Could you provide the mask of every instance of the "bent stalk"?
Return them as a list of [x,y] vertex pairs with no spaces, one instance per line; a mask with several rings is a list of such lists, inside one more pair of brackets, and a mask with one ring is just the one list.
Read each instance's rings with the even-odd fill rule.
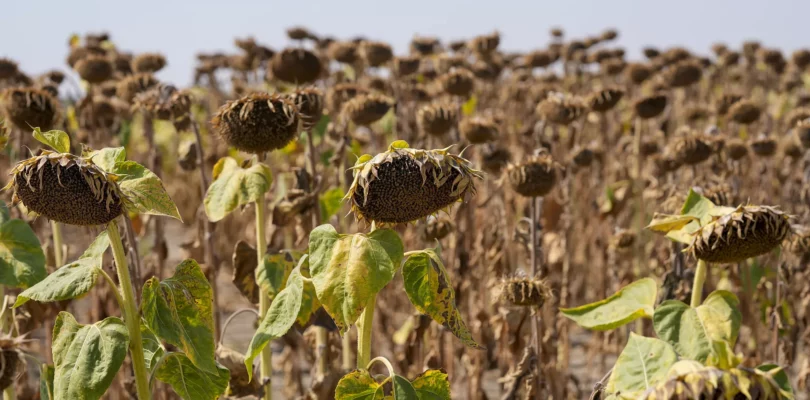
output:
[[707,275],[708,270],[708,266],[707,262],[702,260],[698,260],[698,262],[693,283],[691,299],[691,307],[695,308],[701,305],[702,299],[702,292],[703,288]]
[[123,312],[130,339],[130,356],[135,377],[138,400],[151,400],[148,377],[146,368],[140,326],[140,319],[125,253],[116,222],[112,221],[106,226],[112,248],[123,299]]

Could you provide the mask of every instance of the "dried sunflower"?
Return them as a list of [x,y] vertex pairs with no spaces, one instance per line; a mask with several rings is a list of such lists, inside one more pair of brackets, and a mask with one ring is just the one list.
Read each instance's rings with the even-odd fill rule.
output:
[[306,84],[314,82],[320,77],[323,67],[321,60],[315,54],[308,50],[299,48],[288,48],[275,54],[269,64],[269,68],[274,78],[290,83],[301,84]]
[[42,90],[30,88],[9,88],[0,94],[0,103],[10,121],[20,130],[27,130],[33,127],[38,127],[44,131],[51,130],[59,121],[61,117],[61,109],[59,103],[49,92]]
[[24,160],[15,165],[11,172],[14,177],[4,189],[13,189],[13,203],[21,202],[30,210],[55,221],[67,224],[84,226],[106,224],[122,214],[125,208],[125,198],[117,184],[117,176],[106,172],[94,164],[90,158],[42,150],[41,155]]
[[550,93],[547,98],[538,104],[536,108],[536,113],[547,122],[559,125],[566,125],[570,124],[581,117],[587,112],[587,108],[583,102],[577,98],[559,95],[555,93]]
[[695,232],[693,241],[687,250],[697,258],[712,263],[735,263],[770,252],[782,242],[791,231],[789,216],[774,207],[764,206],[747,205],[738,207],[724,215],[716,217],[713,221],[700,228]]
[[507,174],[510,184],[515,191],[521,195],[527,197],[541,197],[547,195],[553,188],[557,181],[557,171],[559,167],[553,160],[547,151],[541,151],[540,153],[529,158],[521,164],[511,165],[507,168]]
[[165,56],[157,53],[143,53],[134,57],[131,62],[131,68],[136,73],[148,73],[153,74],[163,69],[167,64]]
[[312,87],[297,90],[290,95],[290,99],[297,108],[301,122],[301,126],[302,130],[309,131],[320,121],[323,115],[324,101],[323,94],[319,89]]
[[471,144],[481,144],[495,140],[498,136],[498,128],[496,122],[491,118],[480,116],[473,116],[475,117],[466,118],[461,121],[459,125],[459,131]]
[[353,182],[346,197],[351,203],[353,212],[361,220],[392,224],[409,222],[424,218],[450,206],[454,203],[475,194],[475,179],[481,179],[482,175],[471,167],[469,162],[459,156],[448,153],[448,149],[434,150],[411,149],[404,141],[397,141],[392,144],[387,151],[372,157],[368,155],[361,157],[353,168],[355,172]]
[[546,301],[552,297],[551,290],[547,283],[539,278],[519,277],[513,277],[503,281],[501,288],[501,296],[510,306],[539,308],[544,305]]
[[420,108],[417,113],[417,122],[422,132],[434,136],[443,136],[456,126],[458,116],[457,107],[450,104],[435,103],[426,105]]
[[342,114],[349,118],[354,124],[358,125],[367,126],[381,119],[395,105],[395,101],[390,97],[374,93],[358,96],[346,102],[343,106]]
[[292,102],[283,96],[264,93],[255,93],[236,100],[229,101],[219,109],[212,119],[212,125],[223,140],[231,146],[243,151],[256,154],[282,148],[294,139],[299,130],[299,116],[295,106]]

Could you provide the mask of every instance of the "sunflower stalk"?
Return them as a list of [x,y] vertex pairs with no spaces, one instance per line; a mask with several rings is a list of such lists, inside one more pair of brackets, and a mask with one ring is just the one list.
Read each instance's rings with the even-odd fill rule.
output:
[[[255,202],[256,212],[256,245],[257,259],[260,267],[266,252],[266,206],[263,195],[262,198]],[[267,345],[261,352],[260,365],[260,379],[264,388],[263,400],[272,400],[272,351],[271,346]],[[259,319],[262,321],[270,308],[271,300],[267,294],[260,290],[259,297]],[[259,163],[259,158],[254,155],[254,162]]]
[[138,305],[134,293],[126,256],[116,221],[111,221],[107,226],[107,230],[112,249],[123,299],[123,313],[130,340],[129,342],[131,362],[135,377],[138,400],[147,400],[152,398],[149,385],[149,376],[146,369],[142,337],[140,327],[140,316],[138,312]]

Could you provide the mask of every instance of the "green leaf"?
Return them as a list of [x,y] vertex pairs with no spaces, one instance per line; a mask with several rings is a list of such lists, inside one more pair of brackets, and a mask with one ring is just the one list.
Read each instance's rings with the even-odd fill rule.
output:
[[122,178],[118,182],[120,188],[126,199],[128,208],[141,214],[162,215],[172,217],[182,221],[176,206],[166,191],[160,178],[151,171],[134,161],[116,162],[112,172]]
[[790,379],[784,369],[775,364],[764,364],[756,367],[757,370],[767,373],[776,383],[779,387],[784,393],[793,394],[793,389],[790,383]]
[[54,400],[54,379],[55,369],[52,365],[46,364],[42,364],[40,374],[40,400]]
[[326,224],[318,227],[311,232],[309,245],[310,255],[310,270],[319,301],[334,320],[341,332],[345,332],[359,317],[371,298],[390,282],[400,265],[403,255],[403,243],[395,231],[388,229],[379,229],[367,234],[339,235],[331,225]]
[[319,202],[321,211],[321,218],[323,223],[326,222],[340,210],[345,195],[342,189],[338,187],[329,190],[321,194]]
[[219,221],[239,206],[254,202],[264,198],[264,194],[269,190],[272,182],[271,172],[266,165],[259,163],[245,169],[241,168],[235,159],[227,157],[220,160],[214,168],[220,172],[209,188],[204,199],[205,210],[208,217],[212,222]]
[[114,171],[116,163],[122,162],[126,161],[126,151],[124,147],[118,147],[116,148],[104,148],[100,150],[92,151],[83,155],[90,158],[91,158],[94,164],[104,170],[104,171],[112,173]]
[[198,368],[184,353],[169,353],[155,371],[155,377],[159,380],[170,385],[175,392],[184,400],[215,400],[224,393],[228,385],[230,375],[229,370],[216,363],[215,373],[208,373]]
[[67,300],[79,297],[89,292],[95,284],[101,272],[103,254],[110,244],[107,232],[103,231],[96,238],[78,260],[61,267],[35,285],[27,289],[18,295],[14,307],[18,307],[30,300],[41,302],[51,302]]
[[51,130],[43,133],[38,126],[34,128],[33,136],[36,140],[45,145],[60,153],[70,153],[70,139],[67,133],[59,130]]
[[163,355],[165,351],[160,341],[154,333],[145,324],[141,323],[140,326],[144,353],[145,363],[147,370],[152,371],[158,361]]
[[419,400],[419,396],[418,396],[416,391],[410,382],[405,378],[399,375],[395,375],[392,377],[393,389],[393,396],[395,400]]
[[328,125],[330,121],[330,116],[325,114],[321,116],[321,117],[317,124],[312,128],[311,133],[316,137],[321,138],[325,135]]
[[619,356],[613,368],[614,373],[610,377],[606,386],[606,393],[618,393],[622,398],[634,399],[644,391],[666,378],[668,371],[677,360],[677,355],[669,344],[659,339],[643,337],[631,332],[628,343]]
[[213,294],[208,282],[195,260],[187,259],[177,266],[173,277],[160,281],[154,277],[150,279],[144,284],[141,311],[147,326],[161,339],[180,348],[197,367],[209,373],[217,373],[213,328]]
[[473,338],[463,319],[455,303],[455,293],[446,270],[439,255],[435,249],[426,249],[410,255],[403,265],[402,272],[406,294],[411,302],[419,312],[430,316],[434,321],[445,326],[466,345],[478,349],[482,348]]
[[45,256],[42,250],[40,242],[32,229],[25,221],[16,219],[9,219],[7,210],[4,203],[3,213],[1,217],[4,221],[0,225],[0,284],[18,288],[28,288],[43,280],[47,274],[45,267]]
[[447,374],[441,370],[431,369],[426,371],[413,380],[412,384],[418,396],[419,400],[450,400],[450,386]]
[[653,308],[655,304],[657,293],[657,284],[652,278],[643,278],[624,287],[606,299],[574,308],[560,308],[563,315],[585,328],[599,331],[603,331],[617,328],[642,317],[652,317],[654,312]]
[[355,370],[342,377],[338,383],[335,392],[335,400],[376,400],[383,399],[383,393],[382,388],[371,376],[367,370]]
[[55,369],[54,376],[54,397],[60,399],[74,399],[79,400],[100,399],[110,385],[121,366],[127,353],[129,338],[125,324],[120,318],[110,317],[91,325],[81,325],[68,312],[60,312],[54,325],[52,350]]
[[255,280],[264,293],[272,299],[283,289],[291,272],[297,264],[298,260],[302,257],[303,253],[292,250],[287,250],[272,254],[266,254],[261,265],[255,270]]
[[670,300],[663,303],[656,309],[653,318],[654,328],[658,337],[670,343],[681,357],[705,363],[709,356],[713,354],[713,341],[723,341],[733,346],[737,339],[742,317],[739,308],[739,302],[735,295],[726,291],[716,291],[709,295],[701,306],[693,308],[682,302],[674,300]]
[[303,280],[298,266],[290,274],[286,287],[274,298],[267,313],[262,320],[248,347],[245,360],[249,379],[252,379],[253,367],[253,361],[271,341],[286,334],[295,322],[301,307],[303,288]]

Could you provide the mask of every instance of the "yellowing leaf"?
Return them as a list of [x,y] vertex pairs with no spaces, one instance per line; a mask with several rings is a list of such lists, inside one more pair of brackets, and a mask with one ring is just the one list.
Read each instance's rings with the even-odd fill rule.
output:
[[335,400],[379,400],[384,398],[383,389],[373,378],[367,370],[355,370],[346,375],[339,381],[335,390]]
[[270,188],[272,180],[270,170],[266,165],[259,163],[245,169],[240,167],[235,159],[227,157],[218,162],[214,169],[216,177],[207,192],[204,200],[205,210],[208,217],[212,222],[218,221],[240,206],[263,199],[264,195]]
[[426,371],[413,380],[412,384],[418,396],[419,400],[450,400],[450,386],[447,373],[443,371],[434,369],[431,369]]
[[341,332],[345,332],[359,317],[371,298],[390,282],[400,265],[403,254],[403,244],[396,232],[389,229],[378,229],[368,234],[340,235],[331,225],[326,224],[318,227],[311,232],[309,246],[309,259],[311,276],[318,298]]
[[651,222],[646,228],[656,232],[667,233],[673,230],[677,230],[681,229],[692,221],[699,221],[699,219],[693,216],[687,215],[672,215],[659,213],[655,213]]
[[477,97],[476,95],[472,95],[462,106],[462,114],[465,116],[470,116],[474,114],[476,109],[477,103]]
[[58,130],[51,130],[46,132],[42,132],[39,127],[35,127],[34,130],[33,135],[36,140],[45,145],[60,153],[70,153],[70,138],[66,132]]
[[631,332],[628,343],[619,356],[613,368],[614,373],[612,373],[605,388],[606,393],[615,393],[623,399],[636,399],[638,395],[666,378],[669,370],[677,360],[677,355],[670,345],[659,339],[643,337]]
[[166,191],[160,178],[148,169],[134,161],[115,162],[112,173],[120,176],[118,183],[120,188],[126,199],[126,205],[130,211],[135,211],[141,214],[162,215],[171,217],[183,221],[176,206]]
[[46,278],[45,257],[39,240],[30,226],[24,220],[11,219],[6,204],[0,201],[0,284],[18,288],[29,288]]
[[403,266],[402,273],[406,292],[411,302],[419,312],[429,315],[433,320],[447,328],[466,345],[478,349],[483,348],[473,338],[463,319],[455,303],[455,293],[445,268],[440,257],[434,249],[426,249],[409,256]]

